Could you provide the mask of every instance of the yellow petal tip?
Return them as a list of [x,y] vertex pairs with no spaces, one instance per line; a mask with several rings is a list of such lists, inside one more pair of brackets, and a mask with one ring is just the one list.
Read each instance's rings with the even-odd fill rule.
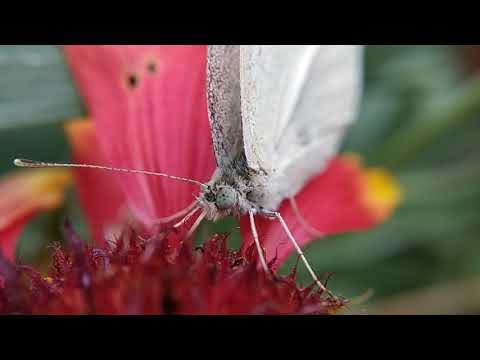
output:
[[381,222],[385,220],[392,215],[393,211],[398,207],[403,200],[403,192],[396,178],[388,170],[381,168],[368,168],[362,173],[363,181],[365,185],[364,200],[366,205],[373,213],[376,219]]
[[360,172],[360,181],[362,188],[362,202],[372,214],[377,222],[383,222],[392,215],[396,208],[400,205],[404,198],[402,189],[399,183],[393,174],[389,171],[380,167],[375,167],[369,168],[364,166],[364,162],[361,155],[354,153],[347,153],[342,155],[342,159],[353,168]]

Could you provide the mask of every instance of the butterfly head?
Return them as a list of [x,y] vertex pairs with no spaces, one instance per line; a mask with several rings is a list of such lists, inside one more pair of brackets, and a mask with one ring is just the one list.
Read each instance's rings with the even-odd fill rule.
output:
[[204,200],[210,204],[214,206],[219,210],[228,210],[233,208],[237,205],[238,201],[238,194],[236,190],[232,186],[228,185],[218,185],[213,187],[209,186],[206,189],[203,195]]
[[233,208],[237,205],[238,199],[238,195],[236,190],[232,187],[228,185],[224,185],[219,187],[218,187],[217,191],[215,195],[215,203],[216,207],[220,210],[227,210]]
[[207,186],[198,200],[201,207],[207,211],[207,219],[216,219],[223,216],[236,214],[238,210],[240,193],[233,186],[226,184],[220,184],[216,184]]

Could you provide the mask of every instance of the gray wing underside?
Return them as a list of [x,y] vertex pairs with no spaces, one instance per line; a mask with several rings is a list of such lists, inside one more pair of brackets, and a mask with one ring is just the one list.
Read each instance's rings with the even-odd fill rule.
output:
[[243,132],[245,152],[249,166],[255,169],[264,169],[271,177],[272,190],[281,198],[295,195],[313,176],[321,172],[337,151],[344,134],[350,124],[355,120],[361,94],[362,76],[362,47],[353,45],[257,45],[253,46],[241,46],[240,63]]
[[241,116],[240,79],[240,45],[209,45],[208,50],[207,91],[209,116],[214,150],[218,167],[221,169],[229,165],[239,153],[243,151],[243,140]]

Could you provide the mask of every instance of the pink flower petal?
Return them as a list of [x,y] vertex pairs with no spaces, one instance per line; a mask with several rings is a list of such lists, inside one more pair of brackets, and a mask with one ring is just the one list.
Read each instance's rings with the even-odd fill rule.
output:
[[[94,171],[86,169],[75,169],[74,172],[80,202],[87,218],[93,238],[98,245],[102,245],[105,241],[105,236],[106,232],[120,221],[121,211],[126,202],[122,192],[118,186],[112,173],[101,171]],[[79,119],[66,124],[65,128],[73,154],[73,161],[77,163],[85,164],[104,165],[105,161],[98,146],[93,122],[85,119]]]
[[[398,204],[401,196],[399,188],[394,179],[385,171],[378,169],[364,169],[358,159],[349,156],[343,156],[333,160],[326,171],[309,182],[295,198],[299,211],[307,224],[325,235],[366,230],[387,219]],[[267,260],[271,261],[276,258],[276,266],[280,266],[295,249],[292,245],[278,221],[256,217],[256,224],[258,229],[260,240],[266,252]],[[318,238],[311,230],[306,228],[287,199],[281,206],[280,211],[295,238],[301,247]],[[244,217],[241,221],[241,227],[244,241],[243,246],[244,251],[253,244],[248,218]]]
[[[215,166],[211,143],[206,101],[206,46],[142,46],[138,45],[110,46],[81,46],[71,45],[64,48],[77,83],[96,126],[99,143],[110,165],[130,169],[140,169],[161,172],[207,182],[213,173]],[[194,201],[200,189],[195,185],[152,176],[116,174],[117,178],[126,196],[129,206],[136,216],[147,226],[152,226],[157,218],[169,216],[185,208]]]

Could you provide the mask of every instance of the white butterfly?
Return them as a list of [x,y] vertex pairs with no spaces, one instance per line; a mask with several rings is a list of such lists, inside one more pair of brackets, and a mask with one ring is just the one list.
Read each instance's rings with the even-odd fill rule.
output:
[[170,218],[183,218],[175,227],[183,225],[198,211],[203,211],[190,231],[190,235],[204,218],[214,220],[231,215],[235,216],[248,215],[262,266],[269,271],[257,234],[254,217],[257,215],[279,220],[313,278],[321,289],[328,291],[317,278],[278,210],[280,203],[286,199],[292,199],[312,176],[319,174],[337,151],[344,132],[355,119],[360,98],[362,81],[362,47],[354,45],[213,45],[208,48],[208,107],[217,169],[208,184],[164,174],[138,170],[130,170],[79,164],[55,164],[24,160],[16,160],[15,165],[33,167],[84,167],[162,176],[178,180],[193,182],[203,187],[195,204]]

